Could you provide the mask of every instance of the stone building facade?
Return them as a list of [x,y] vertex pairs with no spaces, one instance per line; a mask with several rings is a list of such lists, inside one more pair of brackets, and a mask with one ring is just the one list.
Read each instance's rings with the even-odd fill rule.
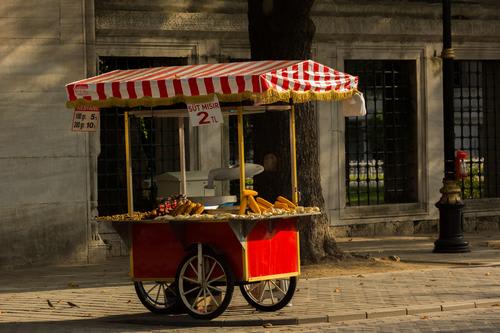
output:
[[[91,219],[99,207],[98,157],[102,149],[99,134],[72,133],[70,129],[72,112],[65,108],[64,84],[102,71],[102,63],[120,65],[125,58],[132,62],[153,60],[191,64],[250,59],[247,32],[246,0],[184,1],[156,0],[66,0],[22,1],[1,1],[1,67],[0,134],[1,184],[0,268],[36,263],[92,261],[102,254],[102,242]],[[316,25],[316,34],[313,48],[314,59],[340,70],[353,70],[367,76],[366,94],[370,118],[348,121],[341,116],[338,104],[318,104],[322,185],[331,224],[338,235],[408,234],[422,232],[436,232],[437,203],[443,173],[441,41],[441,4],[435,0],[377,1],[317,0],[312,14]],[[471,142],[475,140],[488,148],[487,156],[496,156],[496,136],[485,137],[471,132],[496,133],[496,118],[485,131],[470,119],[483,118],[498,109],[500,74],[489,79],[483,72],[497,72],[500,59],[500,11],[492,0],[457,1],[453,1],[453,30],[456,58],[469,81],[476,74],[475,85],[458,80],[460,95],[457,100],[459,140],[456,145],[465,144],[472,153],[476,151]],[[478,155],[480,185],[469,185],[479,194],[466,201],[466,231],[499,229],[498,215],[500,206],[496,188],[486,190],[481,177],[494,180],[500,167],[492,163],[486,168]],[[191,168],[205,170],[223,165],[228,159],[230,142],[224,139],[229,129],[227,125],[219,128],[201,129],[191,136],[189,161]],[[377,73],[392,75],[391,83],[383,82],[382,91],[396,90],[406,84],[407,90],[400,96],[379,95]],[[390,140],[397,142],[399,116],[404,117],[408,127],[404,145],[392,146]],[[367,142],[378,132],[386,133],[378,148]],[[393,152],[394,160],[379,155],[383,150]],[[479,81],[491,88],[478,90]],[[488,113],[478,111],[479,103]],[[408,102],[405,106],[398,105],[402,99]]]

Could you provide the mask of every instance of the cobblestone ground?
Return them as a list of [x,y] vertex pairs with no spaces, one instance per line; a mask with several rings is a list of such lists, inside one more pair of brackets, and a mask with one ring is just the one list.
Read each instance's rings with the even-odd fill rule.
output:
[[[267,320],[294,317],[302,318],[331,315],[352,311],[365,311],[369,313],[377,310],[410,306],[464,302],[492,298],[500,299],[500,267],[470,267],[415,271],[393,272],[341,277],[301,280],[291,306],[275,313],[259,313],[250,308],[237,291],[229,308],[221,317],[215,319],[215,325],[224,321],[253,320],[258,319]],[[140,303],[131,284],[114,286],[76,285],[69,283],[65,289],[38,286],[31,291],[29,284],[24,286],[22,290],[12,290],[0,293],[0,332],[37,332],[45,330],[52,332],[55,327],[71,327],[70,331],[100,331],[104,329],[112,332],[156,330],[172,326],[174,316],[163,316],[151,315]],[[454,316],[455,311],[432,314],[428,320],[423,321],[418,317],[405,316],[376,320],[364,320],[358,324],[351,322],[329,326],[316,326],[332,332],[379,332],[402,331],[397,328],[403,326],[407,322],[425,329],[426,323],[436,319],[440,324],[441,317]],[[471,323],[481,323],[482,314],[492,317],[489,323],[498,324],[499,311],[497,307],[490,310],[472,309],[467,313],[479,317],[460,326],[464,328],[470,327]],[[186,320],[183,324],[189,326],[189,331],[196,330],[201,332],[219,328],[200,327],[199,322]],[[275,326],[271,330],[296,330],[309,329],[309,325],[290,326]],[[388,325],[389,330],[379,329],[377,325]],[[253,332],[257,328],[250,328],[244,332]],[[241,328],[232,328],[232,332]],[[36,281],[36,275],[31,278]]]
[[448,312],[444,312],[437,314],[424,315],[401,317],[394,317],[379,319],[352,322],[343,324],[331,325],[316,325],[308,327],[299,332],[322,332],[339,333],[376,332],[393,333],[431,332],[484,333],[498,333],[500,330],[500,307],[491,309],[477,309]]
[[[376,332],[385,333],[420,333],[418,332],[449,333],[453,332],[460,333],[496,333],[500,332],[500,308],[495,308],[491,309],[483,309],[465,310],[450,312],[444,312],[437,314],[400,317],[392,317],[379,319],[355,321],[342,323],[328,324],[317,324],[275,327],[271,327],[224,329],[219,332],[271,333],[276,332],[296,332],[313,333],[317,332],[334,333],[372,333]],[[187,329],[177,329],[169,332],[187,332]],[[189,330],[189,332],[202,332],[198,329],[196,330]],[[157,332],[168,332],[162,329]]]
[[[329,324],[310,324],[264,327],[246,327],[216,328],[217,332],[224,333],[251,333],[296,332],[313,333],[317,332],[338,333],[391,333],[402,333],[406,332],[413,333],[425,332],[442,333],[498,333],[500,329],[500,307],[494,308],[465,310],[399,317],[391,317],[380,319],[362,320]],[[153,332],[158,333],[167,332],[188,333],[186,332],[199,333],[214,330],[206,327],[197,328],[193,327],[180,328],[176,327],[156,327],[140,325],[108,324],[97,322],[86,325],[73,321],[44,323],[40,322],[23,323],[15,323],[0,325],[0,332],[11,333],[37,332],[42,333],[49,332],[53,333],[65,332],[116,333],[114,332],[140,333]]]

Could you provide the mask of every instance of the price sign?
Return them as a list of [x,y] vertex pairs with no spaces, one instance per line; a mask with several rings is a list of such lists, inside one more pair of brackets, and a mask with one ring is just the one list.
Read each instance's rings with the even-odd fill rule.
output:
[[97,131],[99,124],[99,110],[97,107],[89,106],[83,106],[75,109],[74,112],[72,124],[72,131],[79,132],[92,132]]
[[187,103],[188,113],[189,111],[190,125],[193,127],[198,126],[213,125],[222,124],[223,120],[222,113],[219,102],[215,94],[212,101],[201,103]]

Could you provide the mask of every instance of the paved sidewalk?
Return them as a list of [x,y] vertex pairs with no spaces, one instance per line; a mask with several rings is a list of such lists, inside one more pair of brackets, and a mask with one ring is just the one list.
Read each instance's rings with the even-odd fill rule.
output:
[[[273,313],[258,312],[248,306],[236,289],[231,305],[223,315],[210,322],[195,321],[185,315],[169,316],[152,315],[141,305],[127,276],[128,262],[126,258],[113,259],[104,265],[95,265],[39,268],[19,271],[3,272],[0,276],[0,330],[17,322],[16,330],[20,332],[31,331],[36,327],[58,324],[63,325],[70,323],[79,327],[103,327],[120,333],[126,324],[127,331],[139,331],[145,328],[223,326],[261,326],[267,323],[278,325],[289,325],[334,322],[408,315],[422,313],[443,313],[447,311],[463,310],[478,311],[473,308],[500,309],[500,266],[496,265],[493,254],[488,266],[473,266],[371,274],[300,280],[297,291],[292,301],[293,305]],[[496,249],[496,260],[500,262],[500,250]],[[413,242],[407,241],[406,247],[411,246]],[[354,239],[348,243],[355,244],[358,240]]]
[[436,235],[402,236],[370,237],[340,238],[336,239],[340,248],[347,252],[352,252],[360,254],[369,254],[374,257],[387,257],[392,255],[400,257],[401,261],[410,262],[441,263],[468,265],[500,265],[500,233],[466,234],[464,238],[470,243],[471,252],[467,253],[432,253],[434,246]]

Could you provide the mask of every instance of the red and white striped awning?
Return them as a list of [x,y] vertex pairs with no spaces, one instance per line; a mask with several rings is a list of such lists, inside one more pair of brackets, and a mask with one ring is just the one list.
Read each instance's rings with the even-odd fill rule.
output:
[[170,105],[175,103],[204,101],[215,94],[221,102],[232,102],[251,100],[257,103],[268,104],[280,101],[287,102],[291,99],[297,103],[315,100],[341,100],[351,97],[357,90],[358,78],[338,71],[311,60],[262,61],[193,65],[124,70],[116,70],[94,77],[77,81],[66,85],[69,107],[88,105],[100,107],[122,106],[126,107]]

